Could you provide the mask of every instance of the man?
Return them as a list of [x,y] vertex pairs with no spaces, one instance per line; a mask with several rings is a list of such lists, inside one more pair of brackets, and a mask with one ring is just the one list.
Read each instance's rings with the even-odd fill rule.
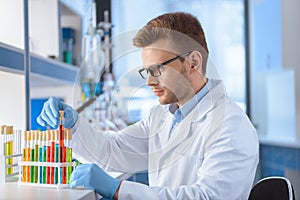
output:
[[[65,127],[73,129],[74,134],[72,146],[74,153],[95,164],[82,164],[72,172],[70,187],[82,186],[94,190],[106,198],[123,199],[203,199],[224,200],[247,199],[253,182],[258,161],[258,143],[256,131],[243,111],[228,98],[221,81],[206,78],[206,65],[208,57],[208,50],[203,30],[198,20],[190,14],[178,12],[165,14],[153,19],[137,33],[134,39],[134,45],[142,49],[142,58],[144,67],[138,71],[158,98],[161,105],[154,107],[148,117],[118,132],[103,133],[94,129],[69,106],[54,98],[50,98],[45,104],[41,113],[37,120],[42,125],[56,126],[58,122],[58,109],[65,109]],[[102,168],[124,172],[131,172],[148,171],[149,186],[124,180],[122,181],[114,179],[104,172]]]

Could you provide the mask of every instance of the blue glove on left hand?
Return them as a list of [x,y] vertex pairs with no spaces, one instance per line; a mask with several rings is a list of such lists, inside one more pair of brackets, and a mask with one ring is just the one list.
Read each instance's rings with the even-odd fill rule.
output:
[[91,189],[94,190],[101,195],[106,198],[112,199],[120,183],[120,180],[116,179],[115,179],[109,175],[97,165],[95,164],[82,164],[78,166],[77,166],[73,172],[72,173],[70,179],[70,187],[73,188],[77,186],[82,186],[87,189]]

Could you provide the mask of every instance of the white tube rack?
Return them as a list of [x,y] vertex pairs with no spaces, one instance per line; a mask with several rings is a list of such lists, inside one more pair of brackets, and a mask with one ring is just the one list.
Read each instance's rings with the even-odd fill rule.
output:
[[[10,155],[4,156],[6,155],[0,155],[0,183],[3,183],[15,181],[17,180],[17,176],[19,173],[17,166],[18,166],[18,157],[20,157],[19,160],[21,160],[22,156],[22,154],[13,154],[15,155]],[[7,174],[6,171],[7,168],[13,168],[14,170],[14,172],[10,174]],[[11,158],[13,159],[13,163],[9,165],[7,164],[6,163],[6,159],[8,159]]]
[[[37,162],[25,161],[21,161],[18,163],[19,167],[19,178],[18,185],[21,186],[30,186],[37,187],[52,188],[61,189],[65,188],[69,188],[69,184],[65,184],[61,183],[54,184],[40,183],[40,167],[51,167],[58,168],[58,177],[62,176],[61,175],[61,171],[59,170],[61,167],[65,167],[72,166],[73,168],[77,165],[76,164],[75,162],[66,162],[62,163],[52,162]],[[22,181],[22,177],[23,171],[22,171],[24,166],[30,167],[33,166],[38,166],[38,182],[36,183],[28,182],[24,182]],[[58,182],[60,182],[59,179]]]

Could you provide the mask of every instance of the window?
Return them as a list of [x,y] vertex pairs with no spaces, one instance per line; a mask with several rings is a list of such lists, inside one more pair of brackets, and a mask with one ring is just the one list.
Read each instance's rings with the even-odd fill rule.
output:
[[[299,37],[295,35],[282,35],[282,31],[289,33],[295,32],[295,27],[288,29],[284,29],[281,25],[298,24],[293,22],[297,19],[294,15],[297,11],[291,8],[299,7],[299,3],[294,3],[277,0],[264,0],[262,1],[254,1],[250,4],[251,14],[251,42],[252,53],[251,64],[251,78],[252,76],[251,88],[252,100],[251,98],[252,115],[252,119],[261,137],[279,141],[289,140],[292,141],[296,139],[296,108],[295,85],[296,81],[295,70],[296,66],[284,66],[282,55],[286,55],[287,60],[295,60],[295,56],[291,47],[286,46],[285,53],[282,49],[283,42],[282,39],[287,39],[287,36],[297,47],[299,43],[294,40]],[[281,12],[284,8],[289,10],[286,12]]]

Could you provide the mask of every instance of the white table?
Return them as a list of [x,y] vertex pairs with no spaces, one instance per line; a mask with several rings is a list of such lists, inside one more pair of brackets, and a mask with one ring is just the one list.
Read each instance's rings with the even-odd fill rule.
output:
[[[54,189],[38,187],[18,186],[18,182],[9,182],[5,183],[0,183],[0,198],[1,200],[14,199],[28,200],[41,199],[50,199],[77,200],[77,199],[84,200],[94,200],[99,199],[96,194],[93,190],[79,189]],[[110,175],[116,178],[122,179],[126,179],[132,176],[132,174],[128,174],[112,172],[109,172]]]

